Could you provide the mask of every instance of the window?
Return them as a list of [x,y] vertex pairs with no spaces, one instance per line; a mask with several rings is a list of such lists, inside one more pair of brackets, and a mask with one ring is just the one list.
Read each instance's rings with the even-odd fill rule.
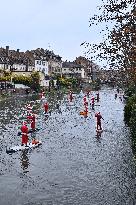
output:
[[39,64],[39,61],[37,61],[37,64]]
[[45,62],[43,61],[42,65],[43,63],[43,66],[45,66]]

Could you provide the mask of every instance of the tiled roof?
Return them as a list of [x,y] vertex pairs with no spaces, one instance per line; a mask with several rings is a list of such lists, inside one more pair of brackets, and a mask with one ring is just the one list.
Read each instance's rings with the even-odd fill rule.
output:
[[59,55],[55,55],[53,51],[46,50],[42,48],[38,48],[34,50],[29,51],[29,50],[25,52],[19,52],[19,49],[15,50],[10,50],[8,46],[7,45],[6,49],[1,47],[0,50],[0,64],[10,64],[8,65],[16,64],[33,65],[34,67],[35,61],[36,60],[48,60],[61,61],[61,57]]
[[70,62],[66,61],[62,63],[62,67],[67,68],[81,68],[82,66],[81,65],[74,62]]

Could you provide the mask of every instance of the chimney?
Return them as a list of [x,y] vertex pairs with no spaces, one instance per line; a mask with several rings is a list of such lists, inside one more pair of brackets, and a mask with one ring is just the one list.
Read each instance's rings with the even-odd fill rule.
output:
[[17,49],[17,56],[19,59],[19,50],[21,49]]
[[8,57],[9,55],[9,46],[6,46],[6,53]]

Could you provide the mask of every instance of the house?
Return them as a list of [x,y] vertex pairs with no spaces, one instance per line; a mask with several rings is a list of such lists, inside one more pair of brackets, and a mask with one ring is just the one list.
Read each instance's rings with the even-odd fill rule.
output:
[[66,61],[62,63],[62,75],[68,77],[72,77],[83,78],[85,77],[85,73],[84,68],[83,66],[74,62]]
[[57,74],[61,75],[62,69],[62,62],[61,58],[63,58],[58,55],[55,55],[53,51],[45,50],[44,49],[45,55],[46,55],[49,67],[49,76],[54,75],[52,74]]
[[96,79],[97,77],[98,79],[99,70],[99,66],[93,62],[93,61],[81,56],[79,56],[79,58],[78,56],[74,62],[83,66],[85,70],[85,78],[89,80],[88,81],[92,80],[91,81]]
[[6,46],[6,49],[5,49],[1,47],[0,50],[0,68],[8,71],[10,70],[11,64],[9,57],[9,46]]
[[40,82],[42,86],[49,84],[46,82],[45,84],[45,81],[47,81],[46,77],[49,76],[48,82],[50,79],[50,78],[56,74],[62,75],[62,61],[60,56],[59,55],[55,55],[53,51],[50,51],[46,49],[40,48],[35,49],[30,51],[28,50],[25,52],[20,52],[20,49],[14,50],[9,49],[9,46],[6,46],[6,48],[0,48],[0,68],[1,68],[7,71],[10,71],[16,75],[24,75],[26,76],[31,75],[31,72],[35,71],[39,72],[40,76]]

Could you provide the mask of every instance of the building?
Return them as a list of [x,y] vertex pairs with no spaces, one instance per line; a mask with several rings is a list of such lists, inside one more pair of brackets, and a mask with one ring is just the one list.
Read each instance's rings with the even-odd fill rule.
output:
[[68,77],[72,77],[83,78],[85,77],[85,73],[84,68],[83,66],[74,62],[66,61],[62,63],[62,75]]
[[28,50],[25,52],[20,52],[19,49],[15,50],[10,50],[8,45],[6,48],[0,48],[0,68],[6,71],[10,71],[15,74],[18,75],[25,75],[27,76],[31,74],[31,72],[35,71],[39,72],[41,81],[41,85],[45,84],[42,81],[46,80],[46,76],[51,76],[55,73],[61,74],[62,70],[62,61],[60,56],[53,53],[53,51],[45,50],[43,48],[39,48],[30,51]]
[[99,66],[92,61],[84,57],[80,56],[76,58],[75,63],[79,64],[83,66],[85,71],[85,78],[86,80],[91,81],[97,79],[99,74],[99,70],[100,70]]

